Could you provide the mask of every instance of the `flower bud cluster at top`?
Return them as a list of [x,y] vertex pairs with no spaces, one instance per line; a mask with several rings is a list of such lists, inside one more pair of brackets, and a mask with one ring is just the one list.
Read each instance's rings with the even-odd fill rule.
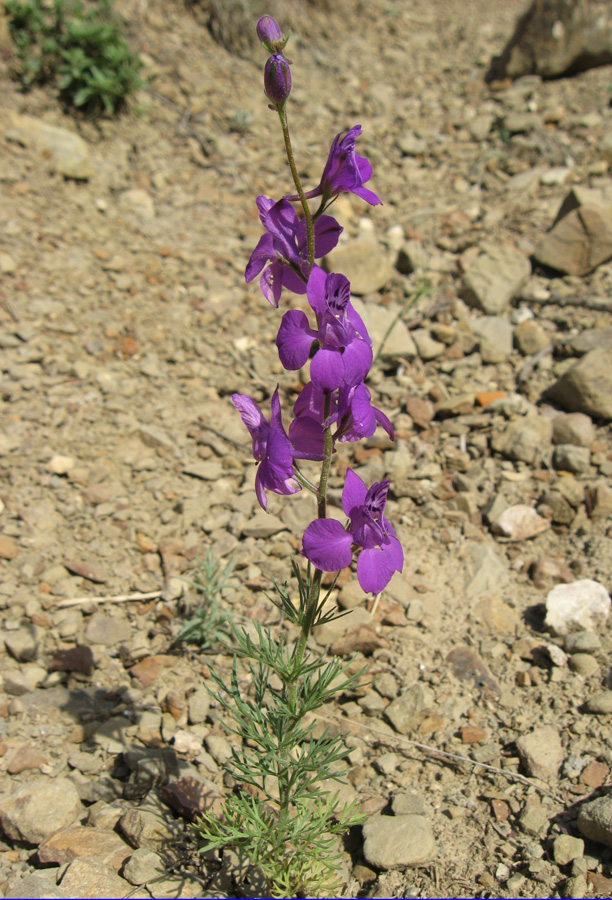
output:
[[289,65],[290,61],[286,59],[283,52],[288,39],[283,37],[280,27],[276,21],[271,16],[264,16],[257,23],[257,34],[262,44],[270,55],[264,69],[264,91],[276,109],[282,108],[289,97],[292,85],[291,73]]
[[[266,490],[285,495],[299,492],[305,480],[299,477],[296,460],[327,460],[339,442],[352,442],[371,437],[379,424],[392,439],[394,430],[387,416],[371,404],[370,393],[365,383],[373,360],[372,341],[350,298],[350,283],[343,274],[326,273],[308,257],[307,219],[300,219],[293,205],[299,195],[288,195],[277,201],[260,195],[256,202],[264,231],[247,264],[245,278],[249,283],[259,274],[262,293],[277,308],[284,290],[306,296],[314,317],[313,323],[302,310],[284,312],[276,340],[280,360],[285,370],[299,370],[310,360],[310,381],[301,392],[293,408],[293,418],[287,433],[283,425],[278,388],[273,393],[269,421],[251,398],[235,393],[232,399],[251,436],[254,459],[259,462],[256,477],[256,493],[261,507],[267,510]],[[360,477],[349,468],[341,501],[348,520],[346,528],[336,519],[318,518],[305,529],[302,553],[321,571],[335,571],[349,566],[357,550],[357,577],[365,592],[379,593],[403,564],[403,551],[384,513],[390,481],[377,482],[368,489]],[[353,193],[372,206],[382,203],[376,194],[364,186],[373,173],[369,161],[355,152],[355,143],[361,132],[360,124],[334,137],[319,186],[301,195],[307,199],[322,198],[313,216],[315,260],[327,255],[337,244],[342,228],[325,210],[341,192]],[[281,116],[291,87],[291,73],[283,52],[286,42],[275,20],[266,15],[257,23],[257,34],[270,56],[265,68],[264,83],[266,93]]]

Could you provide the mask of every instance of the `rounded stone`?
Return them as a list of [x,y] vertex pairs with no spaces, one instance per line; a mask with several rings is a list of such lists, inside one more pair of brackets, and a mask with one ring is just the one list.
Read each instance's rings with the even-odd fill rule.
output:
[[406,866],[414,866],[426,863],[436,857],[437,849],[430,822],[421,815],[408,815],[390,816],[376,815],[369,818],[363,827],[364,843],[363,853],[367,862],[377,868],[385,870]]
[[0,801],[0,823],[6,836],[13,840],[19,840],[29,844],[39,844],[60,829],[68,827],[78,818],[82,811],[80,799],[74,783],[65,777],[52,780],[45,776],[14,789],[11,794]]
[[578,828],[584,837],[612,848],[612,796],[608,795],[584,804],[579,811],[577,821]]
[[581,631],[566,635],[564,641],[564,648],[568,654],[574,654],[595,653],[601,649],[601,641],[598,635],[590,631]]
[[588,712],[598,715],[607,715],[612,714],[612,691],[604,691],[595,695],[588,700],[586,706]]
[[596,659],[591,655],[587,653],[574,653],[569,660],[569,665],[570,669],[585,678],[595,674],[599,672],[599,665]]

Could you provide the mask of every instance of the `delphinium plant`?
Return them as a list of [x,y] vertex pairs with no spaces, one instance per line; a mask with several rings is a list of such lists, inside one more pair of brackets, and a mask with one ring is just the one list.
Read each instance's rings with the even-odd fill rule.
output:
[[[213,671],[218,700],[232,718],[231,728],[241,739],[227,767],[235,785],[219,817],[205,815],[197,825],[206,849],[233,848],[265,876],[268,897],[336,896],[343,886],[339,878],[340,836],[362,819],[354,806],[342,807],[337,795],[323,790],[322,781],[339,778],[337,763],[348,753],[340,736],[316,730],[315,710],[355,685],[359,677],[336,658],[330,660],[306,649],[313,628],[339,616],[327,603],[336,581],[323,588],[323,573],[338,573],[356,560],[357,578],[365,593],[379,594],[403,564],[403,551],[385,514],[389,480],[368,485],[349,467],[341,497],[346,524],[328,516],[328,476],[337,444],[372,437],[378,424],[393,438],[391,421],[372,405],[366,381],[373,360],[371,339],[351,300],[349,280],[341,273],[327,273],[314,262],[334,249],[342,229],[327,211],[340,192],[352,192],[374,207],[382,201],[366,185],[373,173],[369,161],[356,153],[355,144],[362,130],[359,124],[334,138],[318,187],[304,191],[292,153],[287,107],[292,85],[291,64],[285,53],[287,41],[275,19],[265,15],[257,24],[257,33],[269,56],[264,68],[264,88],[271,107],[278,115],[295,191],[276,200],[261,195],[256,202],[265,231],[249,259],[245,274],[247,283],[258,277],[264,297],[277,309],[285,291],[306,296],[312,316],[293,308],[282,314],[276,342],[282,367],[295,372],[310,362],[310,380],[299,394],[288,429],[283,424],[278,384],[272,393],[269,419],[249,396],[234,393],[232,400],[250,434],[257,467],[255,489],[260,506],[267,511],[267,491],[288,496],[304,489],[314,493],[317,514],[302,536],[302,555],[308,560],[304,568],[291,561],[299,598],[294,602],[287,585],[276,584],[271,598],[299,634],[292,642],[256,625],[256,639],[246,630],[236,630],[233,671],[229,684]],[[301,459],[320,462],[319,482],[315,484],[300,469]],[[246,677],[241,677],[236,658],[246,660]],[[313,213],[307,201],[319,200]]]

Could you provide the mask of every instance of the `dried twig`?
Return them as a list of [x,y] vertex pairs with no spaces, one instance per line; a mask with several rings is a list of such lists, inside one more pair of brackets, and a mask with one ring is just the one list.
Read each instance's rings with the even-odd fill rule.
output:
[[460,763],[471,765],[502,776],[509,779],[519,781],[554,799],[558,802],[563,803],[563,798],[554,792],[521,774],[486,764],[437,748],[396,735],[391,735],[365,724],[344,720],[334,717],[316,716],[320,720],[346,727],[348,725],[350,730],[363,729],[375,735],[384,742],[399,743],[413,747],[433,756],[437,756]]
[[111,603],[118,603],[156,599],[160,598],[163,591],[155,591],[146,593],[135,593],[127,595],[88,597],[68,599],[61,602],[54,608],[64,608],[90,604],[100,604],[108,602]]
[[520,370],[517,376],[517,382],[520,386],[525,383],[533,370],[543,358],[554,351],[555,343],[551,343],[540,350],[528,360]]
[[12,307],[10,303],[6,298],[2,297],[0,300],[0,304],[5,310],[10,317],[15,323],[19,323],[19,318]]
[[573,306],[594,311],[612,312],[612,300],[607,300],[595,298],[591,299],[582,295],[563,296],[553,292],[548,298],[529,300],[530,304],[547,305],[553,305],[561,307]]

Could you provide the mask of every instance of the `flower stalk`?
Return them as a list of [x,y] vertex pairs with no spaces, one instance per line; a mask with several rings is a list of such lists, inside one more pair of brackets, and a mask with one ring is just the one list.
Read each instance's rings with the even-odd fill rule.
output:
[[[257,25],[258,37],[270,55],[264,71],[264,89],[280,119],[286,156],[296,192],[276,201],[263,195],[256,200],[264,231],[244,272],[247,283],[259,275],[262,294],[276,308],[285,290],[307,297],[313,320],[300,309],[289,309],[283,314],[275,342],[283,369],[293,372],[310,364],[310,379],[296,400],[289,429],[284,427],[279,386],[272,392],[269,417],[244,393],[231,397],[252,440],[253,456],[258,465],[254,485],[259,504],[268,511],[268,492],[288,497],[305,488],[316,495],[316,516],[302,536],[302,554],[308,562],[305,571],[291,561],[298,592],[297,603],[287,585],[276,584],[270,598],[292,630],[286,638],[254,624],[256,634],[235,628],[232,676],[212,670],[217,702],[231,719],[235,740],[232,759],[225,765],[237,788],[225,801],[221,817],[207,812],[195,826],[205,841],[204,849],[234,848],[265,876],[269,897],[336,897],[339,891],[340,836],[363,820],[355,806],[341,807],[336,797],[322,787],[322,781],[340,780],[348,751],[340,736],[315,736],[313,713],[341,693],[354,689],[362,673],[348,673],[346,664],[309,651],[308,642],[314,628],[342,616],[330,602],[336,579],[324,590],[323,572],[337,573],[356,561],[357,577],[364,592],[379,594],[403,563],[402,548],[385,514],[389,480],[368,486],[349,468],[341,500],[347,523],[328,517],[328,486],[333,458],[339,443],[371,437],[379,425],[393,438],[393,427],[386,415],[372,405],[366,382],[373,360],[371,339],[350,298],[350,283],[343,274],[325,273],[315,262],[335,248],[342,230],[336,220],[323,212],[341,192],[352,192],[374,207],[381,199],[364,185],[373,174],[369,161],[355,153],[355,142],[361,131],[359,124],[333,140],[319,186],[305,192],[294,159],[286,109],[293,78],[284,51],[287,40],[274,19],[265,15]],[[301,461],[320,463],[318,484],[301,470]],[[307,200],[321,196],[321,205],[313,216]],[[248,689],[240,682],[238,660],[246,669]],[[302,209],[301,219],[292,204],[298,201]]]

